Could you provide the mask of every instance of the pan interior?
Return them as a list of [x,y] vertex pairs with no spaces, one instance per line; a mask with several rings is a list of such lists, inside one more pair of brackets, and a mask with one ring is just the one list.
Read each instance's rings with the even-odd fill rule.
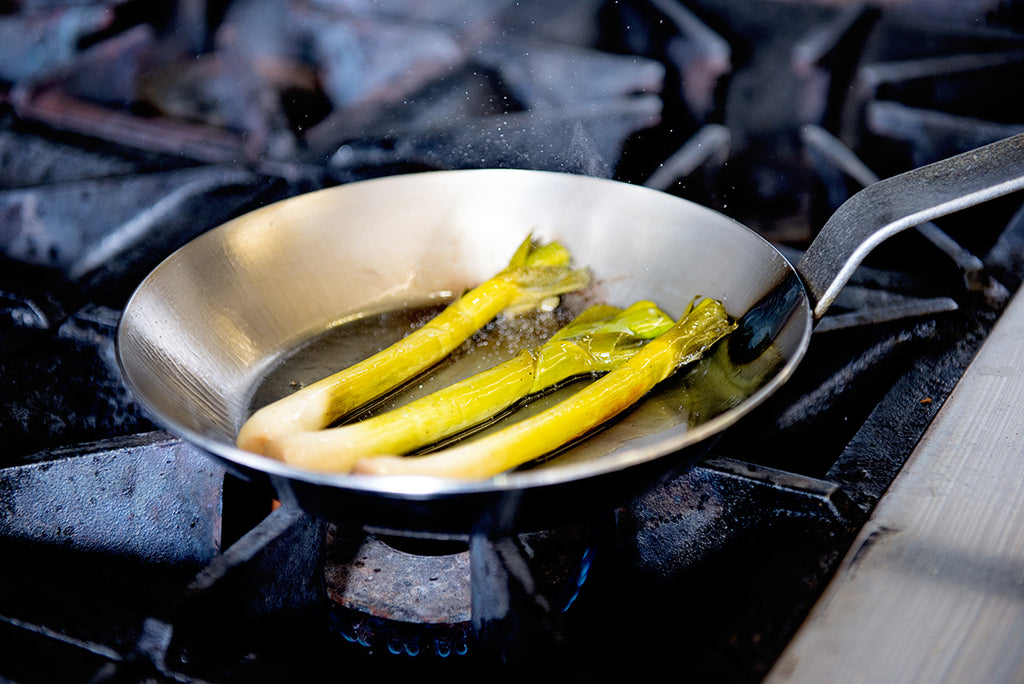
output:
[[[799,290],[799,302],[780,313],[767,350],[737,366],[724,344],[707,359],[678,373],[615,424],[521,476],[553,471],[576,477],[673,452],[734,421],[785,379],[802,356],[809,336],[810,314],[798,280],[786,260],[759,236],[725,216],[667,194],[612,181],[549,172],[486,170],[420,173],[349,184],[286,200],[241,217],[201,236],[169,257],[142,283],[124,311],[117,350],[127,384],[161,424],[229,460],[302,478],[308,475],[233,448],[235,433],[254,408],[388,343],[447,300],[503,268],[519,243],[530,233],[542,241],[561,240],[579,265],[590,267],[595,282],[584,292],[566,296],[556,313],[537,316],[529,325],[497,322],[470,341],[456,356],[389,401],[393,404],[498,360],[516,345],[541,340],[554,323],[596,301],[625,306],[641,299],[653,300],[672,316],[679,316],[696,295],[721,299],[732,316],[740,317],[782,282]],[[559,398],[557,392],[530,405],[533,411]]]

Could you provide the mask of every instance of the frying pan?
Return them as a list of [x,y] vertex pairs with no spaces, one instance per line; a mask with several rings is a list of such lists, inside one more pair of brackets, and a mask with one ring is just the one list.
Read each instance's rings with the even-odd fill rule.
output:
[[[537,529],[572,521],[622,499],[700,453],[697,447],[750,412],[789,378],[805,353],[814,325],[870,250],[896,232],[1024,187],[1024,138],[1023,134],[871,185],[847,201],[831,218],[794,268],[766,239],[724,215],[669,194],[616,181],[549,172],[495,169],[426,172],[355,182],[294,197],[254,211],[207,232],[173,253],[142,281],[123,312],[116,346],[125,383],[157,423],[221,461],[230,471],[273,489],[274,494],[318,516],[406,534],[460,535],[487,525]],[[707,369],[679,373],[681,379],[664,391],[657,391],[608,427],[544,463],[480,481],[307,472],[234,447],[236,431],[260,400],[287,392],[280,371],[326,375],[339,356],[317,368],[317,355],[365,341],[388,313],[428,305],[481,282],[505,266],[516,247],[529,232],[542,241],[561,240],[577,262],[590,268],[595,281],[581,299],[623,305],[650,298],[676,317],[696,295],[718,298],[740,328],[705,361]],[[687,396],[712,396],[694,412]]]

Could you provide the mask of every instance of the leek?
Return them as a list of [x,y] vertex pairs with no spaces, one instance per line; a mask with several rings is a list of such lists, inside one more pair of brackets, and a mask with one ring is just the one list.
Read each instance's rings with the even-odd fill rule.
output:
[[716,342],[736,328],[719,301],[704,298],[666,332],[650,342],[622,365],[551,408],[480,439],[466,441],[454,447],[419,456],[376,456],[357,461],[353,469],[355,473],[417,475],[467,479],[484,479],[499,474],[550,453],[580,438],[637,402],[657,384],[671,375],[682,365],[698,359]]
[[381,352],[258,410],[244,423],[236,439],[239,448],[262,454],[269,440],[287,434],[325,428],[348,413],[383,395],[440,361],[473,334],[500,313],[515,315],[549,302],[554,297],[586,286],[589,282],[588,270],[571,268],[569,251],[558,242],[538,246],[528,237],[519,247],[506,268],[487,281],[468,291],[423,326]]
[[641,301],[625,309],[604,305],[591,306],[537,349],[521,351],[512,359],[396,409],[365,420],[325,430],[303,432],[283,436],[270,441],[265,450],[266,455],[303,468],[324,471],[346,472],[360,458],[376,454],[404,454],[429,445],[483,423],[532,395],[540,393],[576,376],[611,371],[632,356],[648,341],[673,326],[673,320],[649,301]]

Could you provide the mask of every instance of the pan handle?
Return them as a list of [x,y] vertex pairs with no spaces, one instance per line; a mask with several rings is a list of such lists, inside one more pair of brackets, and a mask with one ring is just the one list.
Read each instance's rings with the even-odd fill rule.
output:
[[903,230],[1024,188],[1024,134],[1019,134],[929,165],[871,184],[844,202],[825,224],[796,266],[806,286],[815,319],[822,317],[868,253],[886,239]]

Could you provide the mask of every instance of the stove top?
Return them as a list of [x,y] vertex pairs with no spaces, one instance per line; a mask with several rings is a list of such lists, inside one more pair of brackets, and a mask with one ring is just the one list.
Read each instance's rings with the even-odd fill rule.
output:
[[339,183],[434,168],[523,167],[607,177],[656,188],[715,208],[761,232],[795,262],[837,205],[867,183],[1024,130],[1015,84],[1024,74],[1024,22],[1015,3],[909,0],[870,7],[857,3],[705,0],[683,3],[586,1],[558,7],[542,2],[269,2],[248,0],[224,3],[167,3],[158,11],[140,2],[14,3],[0,18],[0,169],[0,547],[7,562],[0,574],[0,677],[20,682],[74,680],[235,681],[336,679],[342,673],[520,676],[544,668],[572,682],[682,663],[694,679],[745,682],[796,672],[788,645],[821,644],[797,632],[809,614],[820,624],[818,603],[831,579],[855,566],[847,554],[884,534],[872,520],[945,405],[965,412],[953,393],[1024,278],[1024,215],[1016,194],[896,236],[870,256],[816,329],[808,356],[782,391],[713,443],[695,464],[672,471],[626,505],[565,528],[491,538],[417,539],[312,518],[286,498],[253,486],[154,423],[129,395],[116,370],[114,338],[121,310],[139,280],[175,248],[226,220],[271,202]]

